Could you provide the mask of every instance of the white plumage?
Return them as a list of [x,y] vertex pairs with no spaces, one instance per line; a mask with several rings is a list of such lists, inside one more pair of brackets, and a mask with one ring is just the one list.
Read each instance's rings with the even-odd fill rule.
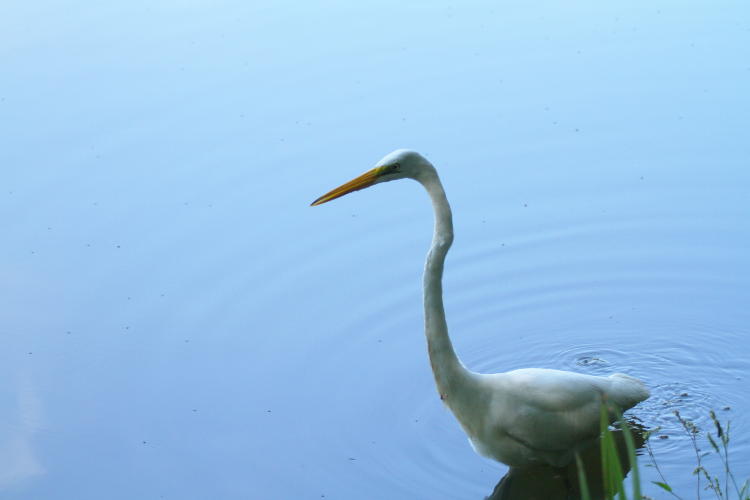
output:
[[425,330],[430,361],[440,397],[453,412],[478,453],[512,466],[525,466],[540,463],[561,467],[571,460],[575,451],[595,439],[599,434],[600,407],[603,401],[624,411],[649,397],[649,392],[639,380],[623,374],[602,377],[549,369],[530,368],[495,374],[479,374],[467,370],[456,355],[449,337],[442,300],[442,276],[445,257],[453,241],[452,214],[440,180],[433,165],[415,151],[397,150],[383,158],[373,169],[315,200],[311,205],[318,205],[352,192],[379,183],[409,177],[421,183],[429,194],[435,214],[435,224],[432,244],[425,263],[424,289]]

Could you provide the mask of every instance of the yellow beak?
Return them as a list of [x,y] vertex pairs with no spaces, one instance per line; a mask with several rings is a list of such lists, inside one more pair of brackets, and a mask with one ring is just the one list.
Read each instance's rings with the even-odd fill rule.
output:
[[344,184],[332,190],[318,198],[310,204],[312,206],[316,206],[325,203],[354,191],[366,188],[374,184],[380,173],[381,168],[375,168]]

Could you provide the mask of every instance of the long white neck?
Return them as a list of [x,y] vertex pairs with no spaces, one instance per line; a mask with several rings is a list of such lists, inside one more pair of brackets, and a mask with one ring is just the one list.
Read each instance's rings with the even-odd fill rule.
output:
[[435,224],[432,244],[426,259],[423,281],[424,290],[425,332],[427,339],[429,356],[437,387],[442,399],[452,400],[456,390],[471,378],[471,373],[462,365],[455,352],[449,337],[442,297],[442,277],[446,255],[453,241],[452,213],[439,177],[435,174],[420,180],[431,198],[435,216]]

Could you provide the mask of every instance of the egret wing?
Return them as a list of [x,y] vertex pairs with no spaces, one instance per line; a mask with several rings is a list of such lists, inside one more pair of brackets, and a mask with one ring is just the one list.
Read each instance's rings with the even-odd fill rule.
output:
[[495,404],[495,408],[502,413],[498,419],[503,431],[532,448],[540,450],[565,450],[597,436],[599,432],[600,405],[610,383],[609,379],[563,371],[538,369],[523,369],[503,374],[502,382],[504,389]]

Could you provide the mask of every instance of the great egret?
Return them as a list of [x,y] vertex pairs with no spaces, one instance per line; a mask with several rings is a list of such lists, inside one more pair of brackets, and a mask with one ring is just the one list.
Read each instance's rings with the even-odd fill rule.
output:
[[599,434],[600,407],[603,401],[615,405],[623,412],[648,397],[649,393],[642,382],[630,376],[618,373],[604,377],[550,369],[530,368],[495,374],[480,374],[468,370],[457,357],[448,334],[442,296],[442,277],[445,258],[453,240],[452,213],[441,182],[434,166],[420,154],[407,150],[396,150],[379,161],[373,169],[319,197],[311,205],[320,205],[351,192],[384,182],[407,178],[416,180],[425,188],[431,199],[435,216],[433,239],[426,260],[423,280],[425,327],[430,362],[440,397],[451,410],[468,436],[475,450],[480,454],[515,467],[544,463],[560,468],[570,462],[576,450],[595,439]]

